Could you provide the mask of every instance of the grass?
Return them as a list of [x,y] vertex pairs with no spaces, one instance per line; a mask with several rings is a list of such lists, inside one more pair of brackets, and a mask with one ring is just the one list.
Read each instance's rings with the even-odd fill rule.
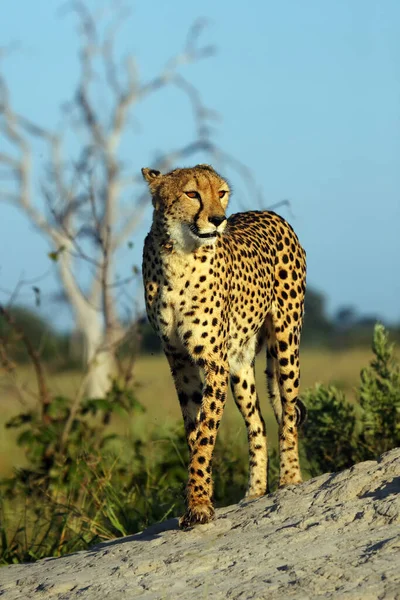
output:
[[[134,367],[135,396],[145,409],[144,413],[134,410],[130,418],[114,416],[106,431],[91,426],[101,422],[102,414],[97,412],[88,420],[86,411],[77,422],[67,446],[58,454],[48,470],[20,471],[8,483],[4,480],[17,467],[27,466],[22,452],[17,448],[14,430],[3,429],[0,439],[0,477],[5,493],[0,496],[0,564],[29,561],[48,556],[57,556],[86,548],[99,541],[136,532],[171,515],[183,514],[188,454],[179,406],[167,362],[163,356],[140,356]],[[312,400],[321,396],[314,383],[335,384],[335,395],[345,394],[350,402],[354,401],[356,388],[360,385],[360,370],[371,362],[372,352],[365,349],[353,349],[339,353],[324,349],[308,350],[302,352],[302,390],[311,389],[306,396],[311,417],[310,425],[322,422],[312,436],[318,450],[331,447],[332,418],[338,439],[336,457],[348,437],[346,414],[342,423],[329,403],[315,412]],[[215,505],[220,506],[235,503],[243,497],[246,485],[248,459],[246,433],[243,421],[230,396],[216,445],[214,459]],[[35,380],[30,369],[26,367],[18,369],[18,387],[9,374],[0,374],[0,428],[9,419],[35,403]],[[276,450],[278,429],[265,393],[264,357],[259,357],[256,366],[256,378],[272,451],[269,475],[273,490],[276,483],[279,464]],[[49,374],[48,384],[52,394],[73,398],[81,380],[81,373],[75,371]],[[53,411],[54,420],[38,429],[32,428],[34,440],[59,439],[57,413]],[[302,441],[302,472],[305,479],[309,478],[312,465],[305,435]],[[120,434],[111,439],[111,445],[102,445],[102,440],[109,439],[108,433]],[[60,400],[55,399],[51,409],[57,412]],[[120,406],[117,395],[111,405],[116,409]],[[107,411],[102,402],[90,401],[95,405]],[[399,380],[395,372],[388,386]],[[315,448],[310,455],[315,459]]]
[[[134,367],[135,392],[138,400],[142,403],[146,410],[143,414],[137,414],[131,423],[115,419],[110,427],[120,433],[129,431],[137,439],[146,440],[156,431],[161,438],[164,431],[167,437],[171,427],[182,419],[172,379],[166,359],[162,355],[146,356],[139,357]],[[343,390],[350,401],[353,397],[353,390],[359,381],[360,369],[367,364],[372,357],[369,349],[362,348],[336,352],[325,349],[312,350],[306,348],[301,355],[301,389],[305,390],[317,382],[334,384]],[[30,367],[18,367],[18,381],[19,395],[8,374],[0,373],[0,428],[2,432],[0,439],[0,478],[10,475],[13,468],[25,466],[24,453],[15,445],[16,434],[14,430],[4,429],[4,424],[21,410],[21,399],[29,406],[34,404],[35,381]],[[232,399],[229,395],[219,437],[244,447],[242,452],[246,452],[246,433],[242,419]],[[264,370],[265,366],[265,357],[260,355],[256,364],[256,378],[270,443],[274,447],[277,441],[277,429],[271,408],[267,400]],[[80,383],[81,375],[78,371],[49,374],[49,387],[54,394],[73,396]]]

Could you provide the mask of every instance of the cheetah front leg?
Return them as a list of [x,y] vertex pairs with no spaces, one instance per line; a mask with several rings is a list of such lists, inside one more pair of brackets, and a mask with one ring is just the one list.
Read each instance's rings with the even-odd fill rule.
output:
[[228,368],[227,361],[221,361],[221,357],[216,357],[203,364],[204,359],[200,359],[201,363],[204,368],[204,383],[201,407],[194,434],[195,439],[192,447],[189,468],[189,478],[187,488],[187,509],[185,514],[180,520],[180,526],[184,529],[199,523],[206,523],[214,518],[214,510],[212,501],[213,495],[212,468],[212,459],[217,433],[225,404],[228,384]]
[[170,366],[176,389],[184,422],[185,432],[190,453],[192,451],[196,437],[196,431],[202,400],[202,391],[203,385],[201,380],[199,367],[193,363],[189,356],[181,353],[173,353],[166,351],[165,353]]

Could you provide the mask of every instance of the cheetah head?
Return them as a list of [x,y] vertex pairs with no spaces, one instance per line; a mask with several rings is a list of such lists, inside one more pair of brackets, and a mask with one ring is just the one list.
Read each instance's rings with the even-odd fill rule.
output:
[[214,243],[219,235],[223,233],[227,223],[225,213],[229,198],[230,190],[226,181],[209,165],[198,165],[192,168],[176,169],[164,175],[156,170],[146,168],[142,169],[142,173],[149,186],[152,197],[154,212],[153,220],[167,233],[173,243],[181,248],[190,250],[201,245]]

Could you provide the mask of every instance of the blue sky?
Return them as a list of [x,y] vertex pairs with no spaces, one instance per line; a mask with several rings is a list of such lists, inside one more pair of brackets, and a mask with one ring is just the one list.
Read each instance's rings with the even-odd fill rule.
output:
[[[132,11],[119,39],[119,51],[136,55],[139,72],[145,79],[155,75],[169,57],[181,49],[191,23],[198,17],[207,17],[210,22],[203,39],[219,48],[216,56],[182,70],[189,80],[199,88],[205,103],[223,115],[216,127],[215,141],[251,168],[264,197],[265,207],[287,197],[291,202],[291,214],[284,207],[281,212],[292,224],[308,254],[308,283],[327,294],[331,312],[343,305],[352,305],[365,314],[378,314],[384,319],[400,321],[400,280],[398,264],[400,253],[400,42],[400,3],[396,0],[296,0],[204,1],[197,3],[180,0],[130,3]],[[16,109],[45,126],[54,127],[60,120],[60,105],[72,96],[78,74],[76,22],[72,15],[61,17],[57,9],[63,2],[17,0],[0,2],[0,40],[4,43],[16,41],[20,45],[0,65],[8,83]],[[124,159],[134,171],[150,165],[155,150],[173,148],[193,137],[193,124],[184,101],[174,90],[153,97],[134,113],[134,125],[124,147]],[[39,284],[46,296],[57,288],[47,256],[48,246],[19,212],[0,204],[0,288],[9,291],[22,276],[32,278],[50,272]],[[140,263],[141,244],[151,216],[150,205],[142,229],[135,238],[134,252],[122,259],[122,272],[133,262]],[[230,209],[237,211],[243,187],[235,172],[226,173],[236,190]],[[63,327],[68,321],[56,306],[46,305],[46,313]],[[32,295],[28,286],[21,291],[21,301],[32,303]],[[246,206],[253,209],[255,202],[247,196]]]

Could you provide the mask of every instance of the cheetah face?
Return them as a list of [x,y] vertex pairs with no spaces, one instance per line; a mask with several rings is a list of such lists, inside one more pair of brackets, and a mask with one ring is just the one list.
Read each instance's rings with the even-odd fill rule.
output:
[[176,246],[189,251],[203,244],[213,244],[219,235],[224,232],[227,222],[225,214],[229,198],[230,190],[226,181],[218,175],[214,169],[207,165],[198,165],[192,168],[178,169],[164,175],[158,171],[149,169],[142,169],[143,176],[149,185],[152,196],[154,211],[153,221],[166,232]]

